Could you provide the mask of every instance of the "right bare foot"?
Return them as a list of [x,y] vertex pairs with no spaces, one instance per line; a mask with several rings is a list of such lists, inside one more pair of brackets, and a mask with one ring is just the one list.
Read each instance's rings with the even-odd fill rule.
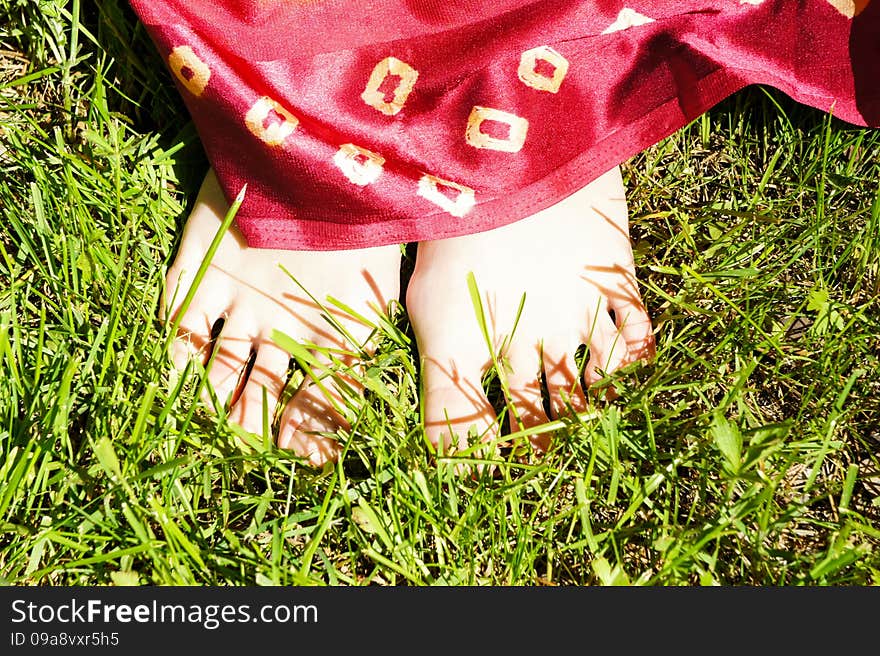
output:
[[[208,381],[219,402],[227,407],[229,419],[252,433],[263,434],[264,389],[270,425],[287,380],[291,355],[271,339],[273,328],[300,342],[353,355],[338,357],[351,365],[371,334],[372,327],[327,303],[328,294],[364,317],[372,320],[399,296],[400,249],[397,245],[348,251],[299,251],[250,248],[234,224],[224,236],[190,305],[181,317],[178,334],[172,345],[172,358],[177,369],[183,369],[191,357],[208,364],[212,350],[216,351],[208,373]],[[318,467],[339,457],[340,445],[330,434],[347,425],[342,408],[342,386],[354,384],[350,378],[326,377],[320,386],[307,376],[282,412],[276,441]],[[186,224],[179,252],[168,273],[161,314],[174,320],[228,208],[213,171],[207,175],[193,211]],[[354,343],[345,338],[321,316],[328,308]],[[212,331],[219,318],[225,320],[217,339],[212,341]],[[326,365],[329,359],[325,352],[315,356]],[[207,390],[202,398],[211,405],[212,397]],[[281,269],[282,265],[302,286]],[[249,373],[247,364],[254,357]]]
[[[628,228],[628,218],[620,170],[615,168],[567,199],[531,217],[492,231],[419,244],[415,269],[407,293],[407,307],[415,332],[422,361],[425,429],[428,439],[442,452],[467,448],[471,429],[485,442],[497,438],[496,416],[481,386],[482,377],[494,361],[476,319],[474,304],[467,285],[468,272],[473,272],[485,314],[489,337],[498,360],[506,360],[511,430],[526,430],[549,422],[542,403],[541,371],[546,379],[552,417],[586,409],[586,401],[580,378],[588,387],[609,373],[633,361],[654,357],[654,338],[650,320],[638,292]],[[587,345],[591,354],[581,378],[574,355],[581,343]],[[549,448],[548,434],[533,435],[531,443],[539,452]],[[524,293],[525,301],[519,321],[515,320]]]

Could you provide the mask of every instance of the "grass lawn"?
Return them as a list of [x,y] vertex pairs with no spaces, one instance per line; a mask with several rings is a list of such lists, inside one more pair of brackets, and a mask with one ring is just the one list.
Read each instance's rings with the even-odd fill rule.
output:
[[0,0],[0,481],[0,581],[17,585],[158,584],[875,585],[880,579],[880,131],[861,130],[762,89],[750,88],[624,165],[638,270],[659,343],[656,361],[615,374],[618,399],[598,401],[580,418],[558,422],[554,449],[540,461],[500,460],[493,479],[456,476],[454,460],[434,459],[420,429],[417,353],[403,312],[379,332],[379,348],[363,376],[368,389],[351,430],[341,435],[348,449],[339,465],[316,473],[259,437],[241,438],[198,402],[199,372],[174,380],[164,353],[169,330],[155,317],[166,268],[208,162],[160,59],[124,1]]

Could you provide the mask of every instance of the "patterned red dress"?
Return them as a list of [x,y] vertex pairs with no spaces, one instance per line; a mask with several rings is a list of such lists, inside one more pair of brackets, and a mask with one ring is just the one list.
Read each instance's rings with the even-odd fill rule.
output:
[[491,229],[520,219],[553,204],[613,167],[676,131],[732,93],[749,84],[771,85],[797,100],[857,125],[880,126],[880,1],[858,0],[313,0],[132,0],[133,7],[149,30],[184,97],[225,193],[232,199],[246,182],[249,191],[236,219],[250,246],[309,250],[354,248],[449,237]]

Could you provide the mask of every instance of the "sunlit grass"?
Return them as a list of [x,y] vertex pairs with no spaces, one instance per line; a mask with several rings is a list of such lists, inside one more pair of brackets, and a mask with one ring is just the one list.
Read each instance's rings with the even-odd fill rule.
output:
[[156,55],[124,2],[28,3],[0,0],[11,30],[0,34],[0,414],[0,577],[11,584],[444,584],[859,585],[880,583],[880,419],[878,273],[880,266],[880,133],[856,128],[757,88],[738,95],[624,166],[638,273],[657,330],[658,358],[615,375],[616,401],[593,401],[589,413],[559,422],[552,451],[541,460],[500,455],[490,476],[460,476],[454,458],[435,458],[419,426],[419,365],[403,311],[376,328],[377,351],[356,374],[367,389],[363,402],[352,404],[352,428],[339,434],[346,450],[340,464],[317,473],[259,436],[245,435],[199,404],[200,371],[173,378],[164,352],[169,329],[156,318],[163,277],[206,165],[195,134]]

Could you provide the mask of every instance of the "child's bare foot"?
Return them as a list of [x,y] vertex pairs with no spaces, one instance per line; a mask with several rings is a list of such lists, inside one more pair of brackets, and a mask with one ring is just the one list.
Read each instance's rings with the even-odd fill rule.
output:
[[[620,171],[617,167],[564,201],[531,217],[499,229],[463,237],[419,243],[415,270],[407,292],[407,305],[422,358],[425,425],[427,436],[439,449],[466,447],[471,426],[485,439],[495,438],[495,414],[481,387],[481,377],[493,362],[480,329],[465,278],[473,271],[496,352],[507,360],[512,429],[529,428],[549,421],[542,404],[540,376],[543,368],[553,416],[585,409],[586,403],[574,357],[580,344],[588,344],[590,355],[583,377],[587,386],[619,367],[654,354],[654,339],[651,324],[638,292],[629,237],[627,211]],[[550,441],[546,435],[532,437],[532,445],[540,451],[546,450]],[[524,293],[525,303],[514,334],[510,337]]]
[[[272,330],[278,330],[298,341],[350,352],[354,348],[321,316],[323,311],[310,296],[329,307],[359,347],[367,340],[372,329],[326,303],[328,294],[364,317],[373,318],[399,295],[400,248],[393,246],[347,251],[298,251],[249,248],[234,224],[226,233],[192,301],[181,318],[177,339],[172,344],[172,359],[180,370],[194,356],[207,363],[212,347],[211,331],[218,319],[226,320],[213,348],[216,352],[207,377],[220,403],[227,403],[230,420],[257,434],[263,434],[263,389],[267,397],[270,423],[287,379],[290,355],[271,340]],[[321,433],[334,431],[347,423],[322,391],[321,386],[339,400],[339,390],[331,379],[325,379],[320,387],[307,377],[284,409],[277,437],[279,447],[289,448],[318,467],[338,457],[339,443]],[[174,319],[228,207],[212,170],[206,178],[193,211],[186,224],[179,252],[167,275],[163,314]],[[296,277],[302,288],[281,269],[281,265]],[[253,364],[248,376],[246,367],[253,353]]]

